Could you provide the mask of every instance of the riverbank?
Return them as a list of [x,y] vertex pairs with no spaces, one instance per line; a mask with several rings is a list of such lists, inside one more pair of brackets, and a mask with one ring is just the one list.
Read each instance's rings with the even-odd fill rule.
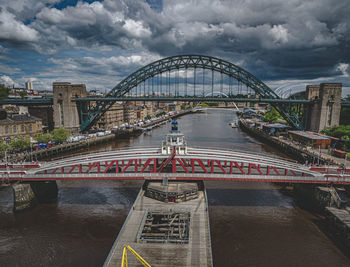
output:
[[245,120],[242,117],[239,121],[239,125],[241,129],[259,140],[276,148],[277,148],[290,157],[294,159],[303,164],[307,162],[310,164],[315,165],[323,164],[324,165],[334,165],[341,166],[346,165],[346,168],[350,168],[350,161],[342,159],[323,153],[312,148],[299,145],[293,142],[282,136],[277,137],[269,135],[262,131],[258,129],[253,127],[249,127]]
[[[337,191],[340,189],[345,192],[344,197],[346,200],[346,187],[336,188],[332,186],[327,187],[314,185],[294,184],[293,187],[292,195],[299,204],[303,207],[305,207],[323,217],[326,227],[322,227],[326,233],[339,247],[350,259],[350,201],[348,202],[340,197]],[[341,162],[321,153],[317,153],[310,148],[303,148],[286,139],[267,135],[264,132],[252,127],[250,127],[246,124],[244,119],[240,119],[239,124],[241,129],[257,139],[265,143],[277,148],[284,153],[302,163],[308,162],[320,164],[335,165],[342,166]]]
[[156,126],[160,125],[160,123],[168,121],[170,119],[174,119],[180,117],[184,115],[198,112],[199,111],[194,111],[191,109],[192,110],[187,110],[180,112],[176,113],[178,114],[171,115],[167,117],[159,119],[149,123],[143,125],[141,128],[145,129],[152,126]]
[[19,153],[15,155],[8,155],[8,161],[11,162],[27,161],[29,162],[33,159],[34,161],[46,159],[59,156],[60,154],[64,154],[68,152],[88,149],[91,147],[112,141],[116,138],[127,138],[132,136],[139,135],[148,127],[152,126],[154,127],[170,119],[176,118],[188,114],[193,113],[193,110],[187,110],[170,116],[166,118],[162,118],[154,121],[150,123],[143,125],[141,131],[134,131],[131,127],[130,131],[124,132],[123,135],[111,134],[106,135],[102,136],[98,136],[76,142],[61,144],[49,148],[33,151],[31,156],[31,152],[25,152]]

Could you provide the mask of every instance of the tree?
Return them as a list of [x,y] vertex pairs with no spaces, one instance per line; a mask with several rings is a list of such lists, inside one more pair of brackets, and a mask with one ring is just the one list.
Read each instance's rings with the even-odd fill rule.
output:
[[340,138],[344,136],[350,136],[350,125],[342,125],[338,126],[335,126],[331,128],[322,130],[322,134],[323,132],[324,134],[338,138]]
[[8,98],[9,92],[9,88],[2,84],[0,84],[0,99],[7,98]]
[[34,139],[39,143],[48,143],[48,142],[53,140],[53,138],[51,134],[49,133],[45,133],[45,134],[41,132],[36,134],[35,133]]
[[275,108],[273,108],[271,109],[265,113],[264,117],[264,121],[271,122],[273,123],[280,119],[284,119],[283,118]]
[[67,140],[71,135],[71,131],[69,129],[62,127],[57,129],[56,129],[51,132],[52,137],[53,141],[58,142],[56,143],[61,143]]
[[159,117],[166,114],[166,112],[164,111],[158,113],[157,112],[156,117]]
[[27,92],[25,92],[21,91],[19,94],[22,99],[24,99],[27,94]]
[[7,149],[7,145],[1,138],[0,140],[0,152],[1,154],[5,152],[4,151]]
[[325,129],[321,131],[321,133],[334,137],[339,138],[343,143],[344,149],[350,149],[350,125],[339,125],[341,126],[336,126],[329,129]]
[[10,145],[9,143],[9,148],[11,149],[18,150],[22,150],[29,149],[30,147],[30,138],[26,136],[21,136],[21,137],[11,140]]

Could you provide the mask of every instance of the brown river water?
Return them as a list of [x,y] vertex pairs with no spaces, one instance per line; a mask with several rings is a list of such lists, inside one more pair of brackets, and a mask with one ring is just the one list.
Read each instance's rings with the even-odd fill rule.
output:
[[[16,214],[12,213],[13,197],[11,188],[0,188],[0,266],[102,266],[136,196],[143,182],[137,181],[69,181],[58,182],[59,190],[58,202],[54,204],[40,204],[31,210]],[[291,197],[282,193],[276,185],[268,183],[223,182],[205,182],[208,194],[212,247],[214,266],[350,266],[350,260],[338,246],[318,226],[322,221],[322,217],[299,208]],[[179,119],[179,128],[185,135],[189,146],[212,147],[265,153],[279,157],[286,157],[273,148],[259,142],[237,129],[230,128],[228,124],[235,116],[232,110],[210,110],[204,113],[187,115]],[[123,147],[159,146],[170,127],[169,123],[138,137],[108,143],[78,153],[119,149]]]

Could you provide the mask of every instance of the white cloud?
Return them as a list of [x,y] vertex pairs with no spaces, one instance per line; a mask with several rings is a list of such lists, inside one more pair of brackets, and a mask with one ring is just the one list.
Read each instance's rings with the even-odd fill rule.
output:
[[12,85],[18,86],[18,83],[17,83],[10,77],[6,75],[2,75],[1,77],[0,75],[0,83],[2,83],[8,86],[14,86]]
[[15,16],[3,8],[1,9],[0,10],[0,40],[14,42],[30,42],[37,41],[39,37],[39,33],[36,30],[29,27],[25,25],[21,22],[16,20]]
[[336,67],[336,71],[341,72],[342,74],[342,76],[347,77],[349,77],[349,73],[348,72],[349,68],[349,64],[345,63],[339,63]]
[[272,37],[273,37],[274,43],[279,44],[284,44],[288,42],[288,30],[282,25],[274,25],[269,32]]
[[[52,56],[53,67],[40,74],[41,78],[49,80],[50,74],[48,70],[52,70],[52,76],[74,80],[84,79],[95,84],[102,77],[115,83],[114,79],[125,78],[128,73],[163,56],[194,53],[218,56],[232,62],[244,62],[244,67],[262,79],[312,79],[334,75],[338,72],[347,77],[349,71],[342,62],[349,62],[350,54],[346,51],[350,41],[350,20],[348,15],[350,8],[346,0],[320,0],[316,1],[306,0],[261,0],[257,1],[227,0],[176,0],[163,0],[162,11],[158,13],[151,9],[145,1],[106,0],[89,3],[79,1],[74,5],[61,9],[53,8],[52,4],[60,0],[18,0],[14,1],[0,0],[1,11],[0,24],[0,42],[4,42],[4,49],[31,49],[39,53]],[[0,73],[10,75],[5,66],[0,64]],[[48,57],[42,56],[44,62]]]
[[124,24],[123,27],[126,31],[128,31],[130,35],[136,37],[141,38],[145,38],[150,37],[152,33],[151,32],[149,28],[144,27],[142,22],[140,21],[135,21],[131,19],[127,19]]

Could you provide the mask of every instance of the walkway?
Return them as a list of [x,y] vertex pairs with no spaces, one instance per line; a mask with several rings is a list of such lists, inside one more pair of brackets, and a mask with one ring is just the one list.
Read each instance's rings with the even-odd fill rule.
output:
[[[199,198],[179,203],[166,203],[146,197],[142,189],[134,204],[105,262],[104,266],[117,266],[121,265],[123,246],[128,244],[132,248],[152,266],[212,266],[210,237],[208,221],[207,203],[206,199],[205,192],[199,190]],[[160,210],[187,211],[191,212],[190,223],[190,235],[188,244],[164,243],[147,243],[137,242],[137,237],[139,229],[145,214],[149,210]],[[135,256],[128,252],[128,263],[131,266],[138,266],[140,265]]]

